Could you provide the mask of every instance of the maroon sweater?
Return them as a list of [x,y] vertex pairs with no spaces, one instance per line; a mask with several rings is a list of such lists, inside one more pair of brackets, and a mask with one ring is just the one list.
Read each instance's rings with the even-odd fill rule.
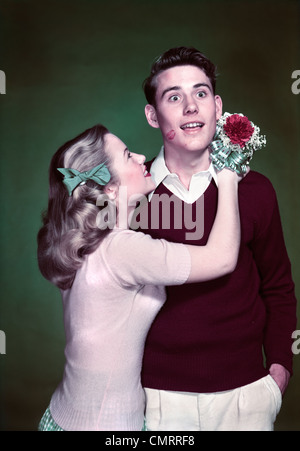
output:
[[[291,333],[296,329],[296,303],[289,259],[285,247],[276,195],[270,181],[259,173],[251,171],[244,180],[239,183],[239,200],[241,223],[241,245],[237,267],[233,273],[211,281],[171,287],[167,287],[167,300],[154,322],[149,332],[146,343],[142,371],[142,383],[144,387],[168,390],[204,393],[227,390],[248,384],[266,375],[272,362],[282,364],[292,373]],[[204,235],[199,241],[186,241],[186,229],[176,229],[171,221],[169,230],[162,227],[157,230],[142,230],[154,237],[166,238],[170,241],[192,244],[205,245],[213,224],[217,208],[217,188],[213,180],[204,194]],[[156,190],[156,194],[173,194],[161,183]],[[148,206],[150,215],[151,202]],[[265,363],[262,348],[266,357]]]

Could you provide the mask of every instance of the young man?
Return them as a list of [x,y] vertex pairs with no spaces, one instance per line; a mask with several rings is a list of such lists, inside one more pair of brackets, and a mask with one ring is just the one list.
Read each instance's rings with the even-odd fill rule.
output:
[[[286,251],[275,192],[269,180],[257,172],[251,171],[239,185],[239,195],[242,239],[238,263],[234,272],[230,275],[206,282],[167,288],[168,299],[155,320],[149,333],[145,349],[142,376],[147,398],[146,422],[149,430],[271,430],[281,405],[282,397],[292,373],[291,336],[296,327],[296,303],[289,259]],[[210,161],[210,144],[213,139],[217,121],[222,114],[222,100],[215,92],[215,66],[196,49],[181,47],[167,51],[153,64],[150,75],[143,85],[148,103],[145,112],[149,125],[161,130],[163,141],[162,150],[149,167],[157,187],[154,194],[178,199],[168,227],[144,228],[144,232],[176,242],[196,242],[188,240],[184,223],[181,229],[174,227],[178,205],[182,206],[180,214],[188,204],[195,215],[199,200],[204,201],[203,234],[197,238],[198,245],[205,245],[214,221],[217,204],[217,183],[215,171]],[[149,201],[148,214],[156,214]]]

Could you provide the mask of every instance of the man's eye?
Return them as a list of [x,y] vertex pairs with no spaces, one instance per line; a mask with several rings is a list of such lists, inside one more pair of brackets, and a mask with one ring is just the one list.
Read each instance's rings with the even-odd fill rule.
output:
[[169,99],[171,102],[175,102],[179,100],[181,98],[177,95],[172,95]]
[[206,93],[204,91],[200,91],[197,93],[197,97],[201,98],[206,96]]
[[131,153],[128,151],[128,159],[132,157]]

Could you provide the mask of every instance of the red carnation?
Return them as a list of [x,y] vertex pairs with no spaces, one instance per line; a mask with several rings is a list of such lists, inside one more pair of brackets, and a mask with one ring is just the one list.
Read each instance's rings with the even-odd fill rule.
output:
[[247,142],[251,137],[254,131],[254,128],[247,117],[238,115],[239,114],[233,114],[227,118],[226,123],[223,128],[227,136],[229,137],[232,144],[238,144],[242,149]]

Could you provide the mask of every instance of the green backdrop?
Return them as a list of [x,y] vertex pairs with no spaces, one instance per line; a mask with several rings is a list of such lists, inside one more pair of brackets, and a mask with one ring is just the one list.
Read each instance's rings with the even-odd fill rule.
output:
[[[0,40],[1,44],[0,67],[6,74],[6,95],[0,95],[0,129],[1,163],[0,187],[1,203],[1,293],[0,328],[6,334],[6,354],[0,354],[1,388],[1,430],[34,430],[62,374],[64,338],[60,297],[58,290],[43,279],[38,270],[36,256],[36,235],[40,226],[40,213],[46,207],[48,185],[47,174],[50,158],[60,145],[92,125],[101,122],[128,144],[131,151],[144,153],[148,159],[157,153],[161,144],[160,133],[147,125],[144,115],[145,101],[141,86],[154,58],[168,48],[180,45],[196,46],[218,65],[217,91],[223,97],[224,111],[242,112],[255,122],[267,136],[267,148],[256,155],[251,168],[262,172],[270,178],[277,192],[288,251],[292,262],[294,279],[299,293],[299,136],[299,96],[292,91],[292,72],[300,69],[299,54],[299,12],[296,0],[272,1],[130,0],[124,1],[68,0],[0,0]],[[300,430],[300,353],[295,358],[295,370],[276,424],[276,430]]]

